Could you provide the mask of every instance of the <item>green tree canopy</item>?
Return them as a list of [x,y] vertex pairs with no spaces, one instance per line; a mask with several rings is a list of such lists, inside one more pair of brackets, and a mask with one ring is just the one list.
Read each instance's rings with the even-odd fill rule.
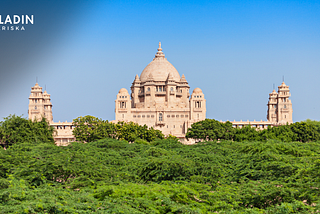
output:
[[241,128],[233,128],[232,123],[228,122],[223,123],[213,119],[206,119],[193,124],[192,124],[187,133],[186,134],[186,138],[200,139],[205,140],[233,140],[238,142],[247,141],[256,141],[279,140],[285,142],[290,142],[297,141],[304,142],[315,141],[320,140],[320,134],[319,123],[317,121],[299,122],[294,123],[285,125],[269,127],[266,129],[258,129],[249,125],[245,126]]
[[0,143],[10,145],[16,143],[36,143],[41,142],[54,143],[53,134],[54,128],[49,125],[45,118],[42,118],[41,121],[32,121],[22,117],[14,115],[9,116],[4,118],[4,120],[0,122]]
[[153,129],[154,128],[149,128],[145,125],[142,126],[136,123],[130,122],[125,122],[121,121],[116,124],[108,122],[107,120],[103,120],[89,115],[83,117],[79,117],[73,120],[73,124],[75,127],[73,131],[74,136],[75,136],[77,141],[84,142],[92,142],[100,139],[109,138],[115,138],[121,140],[125,140],[129,142],[133,142],[137,139],[141,139],[150,142],[157,138],[161,139],[165,138],[161,131]]
[[109,138],[115,138],[116,134],[116,128],[114,124],[110,123],[106,120],[106,121],[93,116],[87,115],[88,116],[81,117],[81,116],[73,120],[73,125],[76,127],[73,129],[73,133],[76,138],[77,141],[84,142],[92,142],[100,139]]
[[191,126],[191,128],[188,128],[188,130],[186,134],[186,138],[189,139],[189,138],[207,140],[219,140],[217,139],[224,140],[229,140],[233,139],[234,135],[234,128],[232,127],[232,123],[228,121],[224,123],[222,123],[216,120],[212,119],[205,119],[205,120],[194,123]]
[[310,125],[312,125],[316,128],[319,133],[320,131],[320,121],[313,120],[309,119],[308,119],[304,121],[300,121],[303,122],[304,122]]
[[305,122],[297,122],[290,125],[291,130],[295,133],[295,136],[294,141],[306,142],[319,140],[320,139],[320,135],[315,125],[309,124]]

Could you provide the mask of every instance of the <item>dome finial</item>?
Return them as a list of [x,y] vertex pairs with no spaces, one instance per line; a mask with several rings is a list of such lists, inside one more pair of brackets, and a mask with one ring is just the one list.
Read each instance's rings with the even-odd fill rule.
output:
[[159,42],[159,48],[157,49],[158,51],[155,56],[157,58],[162,57],[160,58],[164,58],[165,55],[164,54],[162,51],[161,44],[161,42]]

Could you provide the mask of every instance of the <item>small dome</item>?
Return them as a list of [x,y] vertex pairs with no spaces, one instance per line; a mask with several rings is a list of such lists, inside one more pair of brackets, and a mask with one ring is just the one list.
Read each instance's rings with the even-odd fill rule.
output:
[[119,90],[119,93],[124,93],[128,94],[128,93],[127,89],[123,88]]
[[274,88],[271,94],[277,94],[277,92],[275,90]]
[[193,91],[193,93],[202,93],[202,90],[199,88],[195,88]]

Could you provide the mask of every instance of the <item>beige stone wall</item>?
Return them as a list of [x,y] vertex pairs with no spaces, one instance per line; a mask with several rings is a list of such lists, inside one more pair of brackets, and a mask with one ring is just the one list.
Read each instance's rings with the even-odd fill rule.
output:
[[60,122],[54,122],[50,123],[50,126],[54,127],[54,132],[55,130],[54,137],[55,143],[60,146],[65,146],[69,144],[69,142],[72,142],[76,140],[72,132],[74,128],[74,127],[72,124],[72,122],[62,122],[58,121]]

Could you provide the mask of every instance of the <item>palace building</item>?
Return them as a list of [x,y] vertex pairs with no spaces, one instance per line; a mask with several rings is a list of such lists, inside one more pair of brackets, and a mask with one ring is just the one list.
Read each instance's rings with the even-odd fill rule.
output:
[[[204,94],[200,88],[195,88],[190,95],[190,87],[184,75],[181,76],[174,66],[166,59],[159,41],[159,48],[152,61],[145,67],[140,76],[136,75],[131,87],[131,94],[124,88],[120,89],[115,102],[115,121],[110,121],[116,123],[120,121],[133,122],[160,130],[166,135],[170,134],[176,136],[184,143],[189,144],[194,142],[185,140],[185,135],[193,123],[206,119],[206,101]],[[53,122],[52,111],[52,105],[50,95],[46,91],[42,92],[42,87],[37,84],[31,88],[31,94],[29,98],[29,107],[28,114],[30,120],[39,120],[44,116],[52,126],[56,129],[54,138],[57,145],[66,145],[75,139],[72,133],[74,127],[71,122]],[[289,98],[291,96],[289,88],[284,82],[278,88],[278,93],[274,90],[269,95],[267,115],[267,121],[230,121],[234,127],[240,128],[247,125],[250,125],[259,129],[263,129],[269,126],[275,126],[288,124],[292,124],[292,104]]]
[[140,76],[136,75],[131,87],[131,96],[125,88],[120,89],[115,102],[115,122],[122,121],[132,121],[142,125],[146,125],[162,131],[166,135],[170,134],[182,139],[185,135],[192,123],[206,119],[206,101],[202,90],[199,88],[194,89],[190,96],[190,87],[184,75],[181,76],[173,65],[166,59],[161,47],[161,43],[159,43],[158,51],[152,61],[145,67]]
[[43,87],[40,87],[37,82],[31,89],[31,93],[29,97],[29,101],[28,118],[31,120],[36,120],[38,121],[42,119],[42,117],[46,118],[49,124],[54,127],[55,130],[54,139],[57,145],[66,145],[70,142],[75,141],[75,137],[74,137],[72,132],[73,128],[72,122],[53,122],[52,109],[52,105],[50,96],[51,95],[46,92],[46,89],[43,93],[42,88]]

